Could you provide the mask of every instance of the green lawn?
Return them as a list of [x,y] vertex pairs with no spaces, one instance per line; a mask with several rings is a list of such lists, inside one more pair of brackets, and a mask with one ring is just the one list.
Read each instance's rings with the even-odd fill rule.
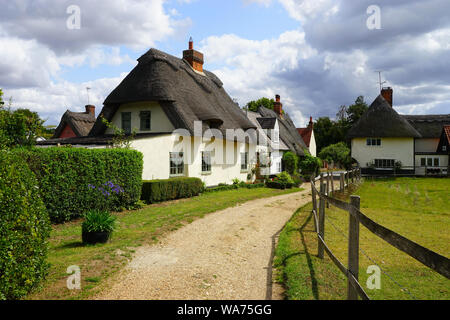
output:
[[[396,178],[398,179],[367,180],[353,193],[361,196],[361,211],[378,223],[446,257],[450,257],[450,195],[450,179],[424,178]],[[275,263],[278,272],[277,279],[286,286],[286,299],[346,299],[346,279],[325,253],[325,260],[317,259],[317,237],[314,230],[314,222],[311,216],[312,205],[308,204],[296,212],[281,234],[276,253]],[[391,246],[361,226],[360,233],[360,248],[390,275],[381,274],[381,290],[369,290],[366,286],[368,266],[375,264],[364,255],[360,253],[360,282],[371,299],[450,299],[450,280],[429,269],[407,255]],[[326,209],[325,232],[325,241],[342,263],[347,266],[348,228],[348,213],[332,207]],[[348,195],[335,195],[343,199],[348,200]]]
[[[105,280],[122,267],[130,258],[136,247],[157,242],[160,237],[166,233],[177,229],[209,213],[237,205],[250,200],[296,192],[302,189],[279,190],[264,188],[249,189],[242,188],[237,190],[223,191],[207,193],[197,197],[147,206],[140,210],[115,213],[117,217],[118,228],[113,234],[111,241],[103,245],[84,246],[81,241],[81,220],[61,225],[54,225],[50,240],[50,247],[48,260],[51,265],[50,272],[42,288],[29,295],[26,299],[86,299],[96,293]],[[66,269],[73,264],[81,267],[82,290],[67,290],[66,285],[67,276]]]

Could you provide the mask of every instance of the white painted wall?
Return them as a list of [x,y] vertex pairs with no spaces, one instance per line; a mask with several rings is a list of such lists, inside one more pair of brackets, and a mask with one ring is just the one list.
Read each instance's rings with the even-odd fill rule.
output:
[[[144,102],[130,103],[121,105],[111,121],[111,123],[120,129],[122,128],[121,112],[131,112],[131,118],[132,130],[135,129],[137,133],[165,132],[171,132],[175,129],[158,102],[146,101],[148,102]],[[139,115],[141,111],[151,111],[151,131],[140,131],[140,117]],[[108,128],[106,131],[107,134],[111,134],[115,133],[113,129]]]
[[371,163],[375,159],[393,159],[397,161],[401,161],[403,166],[414,166],[414,138],[381,138],[381,146],[366,146],[366,138],[353,138],[351,144],[351,154],[354,159],[356,159],[361,167],[367,167],[367,163]]
[[312,156],[316,157],[317,155],[317,147],[315,138],[314,129],[311,134],[311,138],[309,147],[309,151]]

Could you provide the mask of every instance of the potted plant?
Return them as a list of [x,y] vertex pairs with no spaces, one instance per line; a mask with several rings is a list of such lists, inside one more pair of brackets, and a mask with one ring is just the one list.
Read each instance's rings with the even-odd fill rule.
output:
[[110,237],[111,234],[115,228],[116,217],[112,216],[108,211],[102,210],[91,210],[84,215],[85,220],[82,224],[82,239],[83,243],[88,244],[102,243],[106,243]]

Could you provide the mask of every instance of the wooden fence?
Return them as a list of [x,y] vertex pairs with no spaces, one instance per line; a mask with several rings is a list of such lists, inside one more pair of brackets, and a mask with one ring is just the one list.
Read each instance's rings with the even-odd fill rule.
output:
[[[360,200],[359,196],[351,196],[350,203],[336,199],[331,196],[334,192],[334,177],[339,177],[339,191],[343,192],[345,188],[361,180],[361,173],[359,169],[349,171],[336,173],[321,174],[318,178],[311,179],[311,186],[313,207],[313,211],[318,239],[318,257],[323,259],[324,251],[347,278],[347,298],[350,300],[357,300],[358,296],[365,300],[369,300],[368,296],[361,285],[358,280],[359,266],[359,232],[360,224],[379,237],[391,245],[407,254],[431,269],[450,279],[450,261],[449,259],[422,246],[380,225],[369,218],[360,211]],[[325,242],[325,216],[326,212],[325,208],[331,205],[346,211],[349,213],[348,256],[348,266],[346,267],[332,252]],[[320,181],[320,190],[318,191],[315,185],[316,181]],[[317,203],[317,195],[319,198],[319,203]]]

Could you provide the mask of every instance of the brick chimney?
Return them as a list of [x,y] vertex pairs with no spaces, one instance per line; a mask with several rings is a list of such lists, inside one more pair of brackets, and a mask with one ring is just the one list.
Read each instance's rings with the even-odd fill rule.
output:
[[281,117],[283,112],[282,111],[282,103],[280,101],[280,95],[277,94],[275,97],[274,108],[275,113]]
[[88,114],[91,114],[95,119],[95,106],[93,105],[86,105],[85,107],[87,115]]
[[189,49],[183,51],[183,59],[187,61],[191,66],[193,69],[199,72],[203,72],[204,57],[203,54],[195,50],[194,51],[194,46],[192,38],[192,36],[189,41]]
[[309,123],[307,128],[309,129],[313,129],[313,122],[312,117],[311,115]]
[[392,108],[393,104],[393,89],[390,87],[385,87],[381,89],[381,94],[384,98],[390,105]]

